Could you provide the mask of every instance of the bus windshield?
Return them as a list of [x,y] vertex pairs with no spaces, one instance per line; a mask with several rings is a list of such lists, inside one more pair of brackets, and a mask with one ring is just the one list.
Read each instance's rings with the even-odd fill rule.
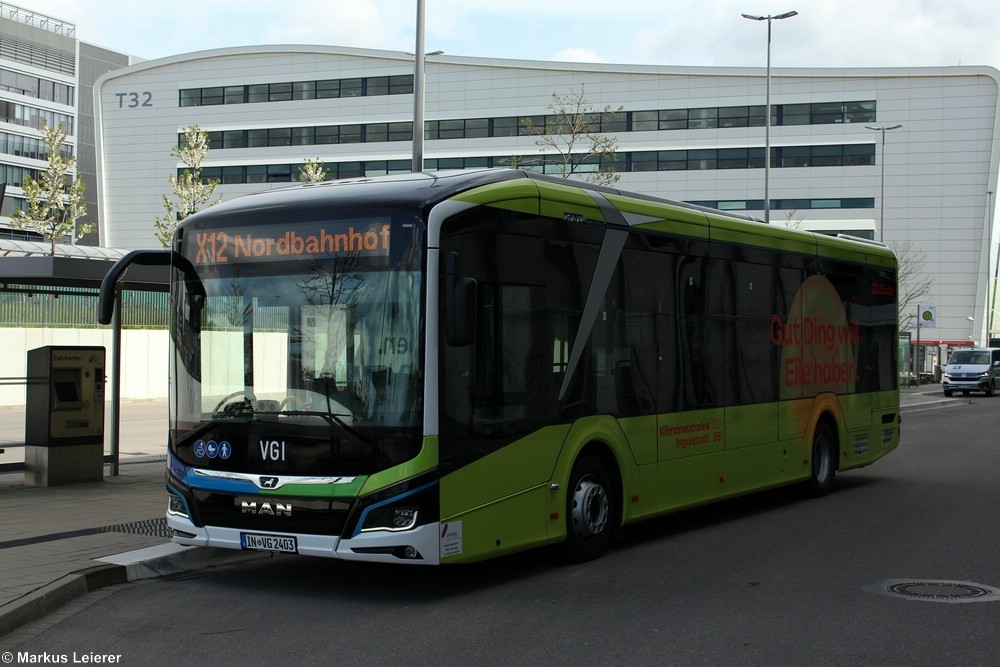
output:
[[[319,420],[351,432],[418,425],[422,413],[421,400],[422,263],[413,244],[413,224],[398,232],[388,216],[296,225],[294,232],[272,226],[236,227],[210,233],[187,229],[173,273],[174,316],[171,331],[176,355],[171,366],[173,384],[172,420],[181,433],[206,422],[272,420],[309,423]],[[407,242],[408,252],[391,251],[389,240]]]

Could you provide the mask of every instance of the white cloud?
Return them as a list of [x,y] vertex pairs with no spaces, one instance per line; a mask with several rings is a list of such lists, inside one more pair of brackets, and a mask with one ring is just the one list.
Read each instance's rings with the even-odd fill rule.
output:
[[[606,0],[575,0],[571,3],[528,0],[425,0],[426,48],[458,56],[696,66],[764,66],[767,24],[741,19],[740,13],[775,14],[795,9],[799,16],[772,23],[772,64],[777,67],[939,66],[984,64],[1000,67],[1000,3],[977,0],[839,0],[835,3],[788,0],[717,0],[695,4],[682,0],[634,0],[610,6]],[[408,51],[413,50],[416,0],[284,0],[278,5],[260,0],[144,0],[17,0],[17,5],[76,23],[78,37],[93,44],[150,58],[226,46],[275,43],[307,43]]]

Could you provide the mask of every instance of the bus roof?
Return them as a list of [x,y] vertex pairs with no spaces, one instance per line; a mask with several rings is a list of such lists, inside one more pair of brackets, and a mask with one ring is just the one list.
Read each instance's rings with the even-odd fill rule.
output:
[[[494,168],[488,169],[415,173],[347,179],[299,185],[256,193],[223,202],[190,216],[179,227],[207,219],[222,220],[256,214],[276,214],[278,209],[293,208],[302,212],[327,210],[333,204],[345,207],[368,205],[374,200],[387,207],[411,207],[424,211],[438,203],[485,186],[516,185],[510,181],[528,178],[539,193],[571,190],[600,192],[615,204],[645,212],[648,218],[669,221],[676,217],[701,228],[700,236],[724,242],[728,241],[800,252],[805,251],[831,257],[884,265],[896,265],[893,252],[881,243],[846,236],[836,237],[767,224],[748,215],[712,209],[678,201],[517,169]],[[651,231],[660,226],[653,222],[647,226]],[[673,212],[666,216],[664,207]],[[648,228],[644,223],[636,228]]]
[[199,218],[210,212],[214,217],[268,210],[288,205],[307,210],[314,207],[326,208],[333,199],[340,205],[371,202],[374,198],[387,205],[432,205],[468,190],[485,185],[524,178],[588,190],[595,190],[728,217],[746,221],[755,220],[749,216],[720,211],[682,202],[624,191],[579,181],[538,174],[530,171],[501,168],[415,173],[345,179],[293,186],[254,193],[220,203],[197,214]]

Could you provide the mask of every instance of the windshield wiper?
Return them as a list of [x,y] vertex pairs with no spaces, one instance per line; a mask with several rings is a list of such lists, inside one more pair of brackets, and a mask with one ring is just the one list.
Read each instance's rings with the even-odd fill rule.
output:
[[340,415],[334,412],[322,411],[298,410],[283,410],[279,412],[266,412],[257,414],[294,416],[312,416],[319,417],[323,419],[333,426],[339,427],[352,440],[357,444],[376,450],[378,449],[375,445],[357,431],[341,417],[348,415]]

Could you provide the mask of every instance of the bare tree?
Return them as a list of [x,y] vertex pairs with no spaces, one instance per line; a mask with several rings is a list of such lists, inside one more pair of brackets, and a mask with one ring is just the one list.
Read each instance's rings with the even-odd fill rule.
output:
[[785,221],[784,223],[786,228],[792,229],[805,230],[803,217],[798,216],[798,211],[795,209],[785,210]]
[[157,217],[155,221],[156,237],[163,247],[169,247],[175,230],[179,222],[205,207],[218,203],[222,198],[212,201],[215,196],[215,191],[220,182],[218,179],[201,179],[202,170],[201,165],[207,154],[210,147],[209,135],[195,124],[185,128],[182,144],[171,149],[171,155],[180,160],[186,167],[179,176],[170,175],[169,180],[178,203],[164,195],[163,200],[166,213],[163,217]]
[[923,298],[929,295],[934,282],[932,278],[923,272],[923,266],[926,261],[926,254],[916,249],[910,241],[899,241],[891,246],[897,258],[898,311],[899,331],[906,331],[915,328],[917,315],[915,309],[920,305]]
[[24,177],[23,188],[28,204],[27,211],[17,209],[11,217],[11,225],[18,229],[30,228],[51,242],[51,255],[55,255],[56,240],[75,232],[78,237],[92,231],[93,224],[76,224],[77,220],[87,214],[84,180],[74,176],[77,171],[77,162],[68,149],[64,149],[63,143],[67,135],[62,126],[55,128],[46,125],[43,129],[42,138],[47,150],[48,168],[35,179],[29,176]]
[[[566,94],[552,93],[552,103],[546,108],[552,113],[545,117],[543,128],[535,126],[530,118],[523,120],[529,132],[536,136],[535,144],[545,153],[555,158],[563,178],[576,177],[588,182],[605,185],[610,185],[620,181],[620,176],[613,167],[601,171],[602,162],[606,165],[616,160],[618,139],[603,132],[612,115],[623,110],[621,106],[614,110],[609,104],[597,111],[586,99],[584,85]],[[544,163],[551,164],[551,158],[546,158]]]

